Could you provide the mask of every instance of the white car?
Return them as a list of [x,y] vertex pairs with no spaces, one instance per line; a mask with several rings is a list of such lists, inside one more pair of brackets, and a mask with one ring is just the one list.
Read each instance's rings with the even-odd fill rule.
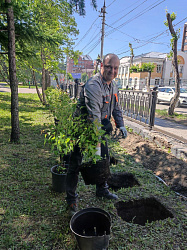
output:
[[[157,103],[161,102],[165,102],[170,103],[172,99],[174,96],[175,92],[175,88],[173,87],[160,87],[158,88],[157,99]],[[187,107],[187,90],[183,88],[180,88],[180,94],[179,99],[177,105],[177,107],[179,107],[183,105],[186,105]]]

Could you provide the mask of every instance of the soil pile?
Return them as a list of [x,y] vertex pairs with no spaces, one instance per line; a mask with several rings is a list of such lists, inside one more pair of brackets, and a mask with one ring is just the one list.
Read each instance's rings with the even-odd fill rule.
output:
[[147,169],[152,170],[154,174],[158,176],[173,190],[187,197],[187,162],[177,158],[171,154],[169,148],[160,148],[156,143],[142,137],[142,136],[129,132],[127,139],[122,139],[118,134],[118,137],[120,144],[126,151],[130,155],[135,159],[135,161],[140,163]]

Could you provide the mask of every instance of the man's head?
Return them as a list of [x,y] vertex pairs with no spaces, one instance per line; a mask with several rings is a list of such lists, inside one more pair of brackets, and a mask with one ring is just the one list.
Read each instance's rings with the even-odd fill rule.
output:
[[110,53],[110,54],[105,55],[103,59],[103,63],[101,63],[101,73],[103,77],[107,82],[109,85],[111,81],[116,77],[118,73],[118,69],[119,67],[120,61],[117,55],[113,54]]

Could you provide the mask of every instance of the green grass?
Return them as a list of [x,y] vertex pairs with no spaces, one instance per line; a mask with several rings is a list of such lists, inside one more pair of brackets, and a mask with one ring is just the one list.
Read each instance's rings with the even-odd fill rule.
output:
[[[0,191],[0,249],[61,249],[74,250],[78,249],[76,239],[72,234],[69,227],[70,218],[66,209],[65,194],[55,193],[52,189],[50,168],[57,163],[58,159],[50,151],[47,145],[44,147],[44,132],[53,121],[49,116],[47,109],[40,103],[36,94],[19,94],[19,106],[21,140],[20,144],[13,144],[9,143],[10,134],[11,130],[10,125],[10,93],[0,93]],[[82,209],[88,207],[98,207],[107,211],[111,216],[111,234],[109,250],[132,249],[185,249],[187,244],[186,229],[187,222],[185,216],[186,203],[178,196],[154,177],[151,171],[148,171],[139,164],[132,158],[115,142],[110,144],[117,159],[120,159],[120,163],[111,167],[111,172],[128,172],[133,174],[141,185],[130,188],[124,188],[116,192],[120,200],[127,201],[153,196],[174,213],[174,219],[168,218],[164,220],[156,221],[142,226],[123,221],[117,214],[115,206],[115,201],[110,201],[95,197],[95,186],[85,186],[81,175],[77,190],[79,194],[79,208]]]
[[156,109],[156,114],[164,117],[169,118],[170,117],[171,118],[175,118],[183,120],[184,118],[184,120],[187,119],[187,115],[185,114],[180,114],[176,112],[174,112],[174,115],[170,116],[168,114],[168,110],[165,109],[163,110]]

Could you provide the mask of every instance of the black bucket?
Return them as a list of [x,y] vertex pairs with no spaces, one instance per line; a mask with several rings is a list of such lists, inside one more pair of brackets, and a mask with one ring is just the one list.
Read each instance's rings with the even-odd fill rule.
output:
[[99,208],[86,208],[74,214],[70,222],[70,228],[73,233],[74,233],[78,243],[80,250],[103,250],[108,249],[110,234],[110,230],[111,222],[110,215],[105,211]]
[[57,192],[61,193],[66,191],[66,178],[67,174],[66,173],[64,174],[58,174],[56,171],[56,169],[58,165],[55,166],[54,165],[51,169],[52,177],[52,189]]

